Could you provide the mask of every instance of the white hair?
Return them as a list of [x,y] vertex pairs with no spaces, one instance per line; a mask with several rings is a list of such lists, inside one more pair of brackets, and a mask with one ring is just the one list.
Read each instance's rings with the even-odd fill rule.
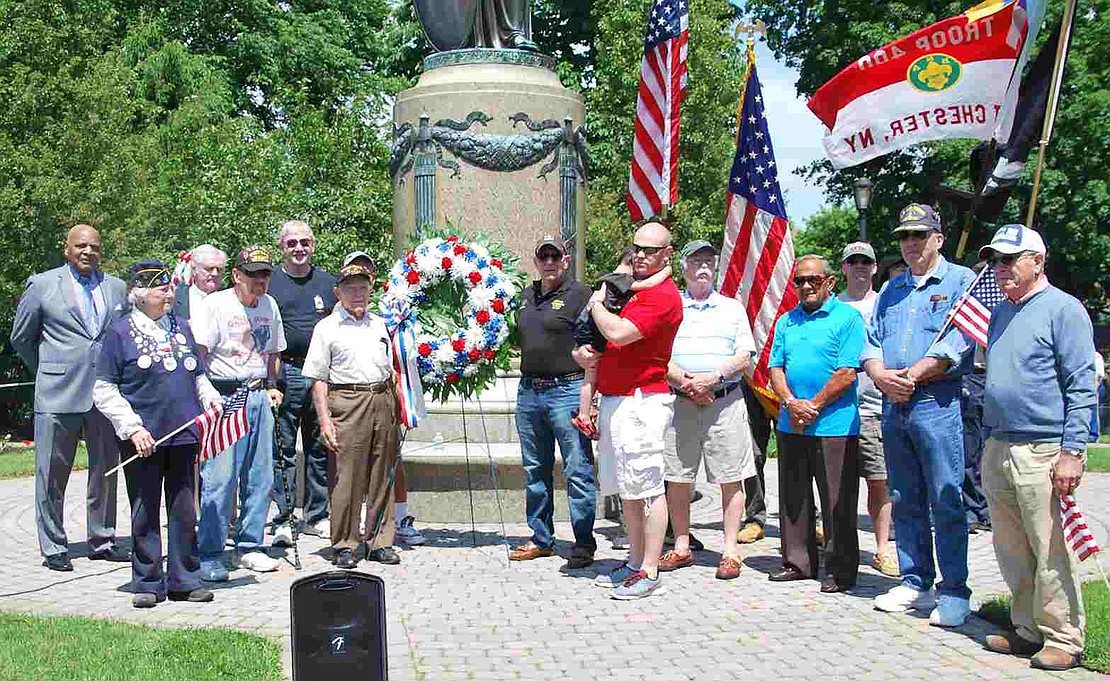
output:
[[289,220],[282,224],[277,240],[277,245],[280,247],[283,243],[288,232],[294,229],[302,229],[307,230],[310,237],[315,238],[311,228],[308,223],[302,220]]
[[227,254],[222,250],[210,244],[205,243],[194,248],[190,251],[193,262],[200,259],[209,257],[226,262],[227,258]]
[[146,299],[149,289],[147,288],[133,287],[128,291],[127,298],[127,302],[134,307],[139,307],[145,305]]
[[829,275],[833,273],[828,259],[823,256],[815,254],[806,254],[796,259],[795,265],[801,264],[802,262],[811,260],[819,262],[822,266],[824,275]]

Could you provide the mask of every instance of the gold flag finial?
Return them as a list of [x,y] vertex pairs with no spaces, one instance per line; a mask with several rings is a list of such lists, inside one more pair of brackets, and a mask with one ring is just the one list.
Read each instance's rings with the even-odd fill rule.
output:
[[755,42],[755,35],[757,34],[766,37],[766,24],[761,20],[756,19],[749,23],[739,22],[734,30],[735,37],[739,38],[742,33],[746,33],[746,42],[749,47],[754,46]]

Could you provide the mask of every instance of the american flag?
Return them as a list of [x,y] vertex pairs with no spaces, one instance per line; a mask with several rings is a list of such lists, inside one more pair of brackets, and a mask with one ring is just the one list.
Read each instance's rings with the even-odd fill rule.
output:
[[998,285],[993,268],[987,265],[950,312],[952,323],[963,331],[980,345],[986,348],[988,327],[992,312],[1003,299],[1003,294]]
[[724,240],[718,275],[719,288],[723,295],[738,298],[745,306],[758,353],[752,383],[759,393],[770,399],[768,361],[775,323],[780,315],[799,304],[797,294],[791,283],[795,257],[790,229],[777,176],[777,167],[768,130],[763,98],[756,70],[754,50],[748,47],[748,75],[738,114],[739,122],[737,145],[728,185],[728,199]]
[[1084,518],[1077,505],[1073,495],[1067,494],[1060,499],[1063,533],[1067,543],[1080,561],[1082,561],[1101,550],[1087,525]]
[[677,174],[680,108],[687,89],[687,48],[689,17],[687,0],[654,0],[650,12],[638,89],[631,169],[626,204],[634,221],[662,213],[663,207],[675,204],[678,194]]
[[207,461],[228,448],[249,432],[247,417],[247,400],[250,391],[248,385],[244,384],[233,393],[224,397],[222,401],[211,406],[195,419],[194,423],[199,427],[201,444],[198,456],[199,462]]

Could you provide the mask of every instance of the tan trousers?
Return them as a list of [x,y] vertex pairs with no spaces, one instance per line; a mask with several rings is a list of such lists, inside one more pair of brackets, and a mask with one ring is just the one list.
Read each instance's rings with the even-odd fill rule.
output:
[[[396,419],[396,398],[392,389],[379,393],[339,389],[329,391],[328,406],[336,426],[341,452],[337,455],[329,453],[330,530],[332,545],[335,549],[356,549],[363,539],[368,542],[371,550],[393,545],[395,530],[393,491],[393,481],[398,453],[398,431]],[[360,518],[363,499],[366,503],[366,531],[360,531]]]
[[1019,636],[1027,640],[1059,648],[1070,654],[1080,653],[1084,645],[1085,616],[1078,576],[1078,561],[1065,542],[1062,530],[1059,500],[1051,485],[1051,470],[1060,452],[1060,445],[1052,443],[1012,443],[990,438],[986,443],[982,458],[982,480],[991,514],[994,546],[1000,570],[1012,594],[1011,619]]

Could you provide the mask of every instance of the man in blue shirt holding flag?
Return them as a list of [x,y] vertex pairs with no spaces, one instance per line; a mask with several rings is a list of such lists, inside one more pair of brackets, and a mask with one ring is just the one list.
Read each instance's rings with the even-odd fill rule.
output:
[[[949,312],[975,278],[971,270],[948,262],[939,252],[944,240],[940,219],[930,205],[910,204],[901,211],[897,228],[901,253],[910,270],[892,279],[879,295],[868,331],[868,344],[863,353],[864,368],[884,396],[882,427],[888,477],[894,501],[893,513],[902,583],[875,599],[875,608],[886,612],[931,611],[930,624],[951,627],[963,625],[970,612],[970,590],[967,586],[967,523],[961,494],[964,466],[960,401],[961,377],[971,369],[972,346],[960,330],[947,322]],[[932,591],[937,572],[933,554],[934,531],[937,563],[944,578],[937,586],[939,600]]]

